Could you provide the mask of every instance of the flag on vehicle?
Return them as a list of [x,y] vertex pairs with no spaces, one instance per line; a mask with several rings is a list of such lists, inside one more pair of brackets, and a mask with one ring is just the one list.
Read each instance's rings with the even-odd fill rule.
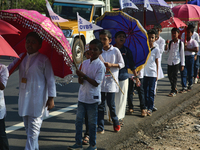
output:
[[56,14],[55,14],[48,1],[49,0],[46,0],[46,6],[52,21],[55,22],[68,22],[68,20],[63,18]]
[[78,27],[78,31],[83,31],[98,30],[102,30],[103,28],[91,23],[92,22],[90,22],[86,20],[80,16],[79,15],[77,11],[77,15]]
[[125,8],[131,8],[138,9],[138,7],[130,0],[119,0],[121,10]]

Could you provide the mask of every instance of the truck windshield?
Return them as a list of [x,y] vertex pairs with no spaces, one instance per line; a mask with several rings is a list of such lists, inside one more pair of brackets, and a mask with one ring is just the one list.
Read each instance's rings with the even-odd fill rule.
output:
[[74,4],[58,3],[54,3],[53,6],[52,6],[55,13],[64,18],[70,20],[77,20],[77,12],[78,12],[80,16],[89,21],[90,21],[90,17],[92,8],[92,5],[88,5]]

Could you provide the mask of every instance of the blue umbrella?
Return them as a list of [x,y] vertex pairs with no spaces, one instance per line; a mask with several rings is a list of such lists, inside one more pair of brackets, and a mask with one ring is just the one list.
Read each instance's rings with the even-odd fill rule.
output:
[[145,28],[147,24],[148,25],[155,25],[159,24],[164,21],[170,19],[173,15],[173,14],[170,7],[169,6],[164,0],[149,0],[149,4],[150,4],[153,10],[154,11],[150,11],[145,8],[144,7],[144,1],[146,0],[131,0],[139,9],[126,8],[122,10],[127,13],[131,16],[137,19],[142,23]]
[[188,4],[191,4],[200,6],[200,0],[191,0],[193,1],[188,1]]
[[[130,47],[128,48],[132,51],[133,59],[137,68],[136,70],[141,70],[144,66],[150,53],[150,50],[148,45],[147,34],[143,27],[141,25],[139,21],[125,13],[121,11],[116,11],[118,12],[106,12],[100,17],[96,19],[96,24],[104,29],[109,30],[111,33],[113,38],[112,41],[111,45],[115,45],[115,42],[114,37],[117,31],[123,31],[126,33],[127,37],[125,44],[125,46]],[[94,33],[96,38],[99,39],[99,30],[95,30]]]

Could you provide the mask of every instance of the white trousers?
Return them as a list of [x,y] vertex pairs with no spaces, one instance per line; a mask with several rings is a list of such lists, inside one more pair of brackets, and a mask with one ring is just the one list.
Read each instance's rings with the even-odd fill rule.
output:
[[43,121],[43,117],[42,116],[40,117],[34,117],[28,116],[24,116],[23,119],[26,132],[27,136],[26,147],[25,145],[25,150],[39,150],[38,138],[39,136],[41,126]]
[[123,119],[125,117],[126,107],[127,101],[128,85],[128,81],[129,81],[127,78],[126,80],[120,81],[119,80],[119,84],[121,88],[124,93],[124,95],[119,89],[119,92],[117,93],[115,93],[115,102],[116,114],[118,118],[119,119]]

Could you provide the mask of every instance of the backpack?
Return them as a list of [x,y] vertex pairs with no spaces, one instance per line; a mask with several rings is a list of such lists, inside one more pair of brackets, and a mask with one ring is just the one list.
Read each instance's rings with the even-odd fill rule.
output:
[[[179,52],[180,54],[181,46],[181,40],[179,43]],[[170,49],[170,45],[171,47],[172,39],[169,43],[169,51]]]

